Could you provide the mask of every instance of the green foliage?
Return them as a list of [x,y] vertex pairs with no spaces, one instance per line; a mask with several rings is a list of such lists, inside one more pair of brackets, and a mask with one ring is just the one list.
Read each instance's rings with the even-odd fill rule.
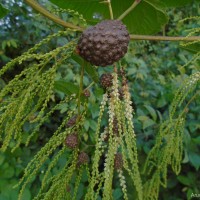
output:
[[[151,174],[151,178],[146,184],[147,196],[151,196],[150,199],[157,199],[159,191],[160,184],[165,187],[167,187],[167,168],[169,164],[177,175],[180,173],[181,166],[180,166],[182,158],[183,148],[183,138],[185,122],[184,118],[187,106],[182,113],[178,113],[176,109],[179,107],[188,94],[193,91],[196,87],[196,85],[200,79],[200,73],[198,72],[190,76],[184,83],[183,87],[178,90],[172,102],[171,107],[169,114],[169,121],[166,121],[161,124],[159,132],[156,138],[155,145],[149,153],[146,161],[144,170],[146,174]],[[198,163],[198,157],[197,159],[193,158]],[[178,116],[174,116],[176,112]]]
[[8,12],[9,11],[0,4],[0,18],[3,18]]
[[[168,7],[175,7],[182,6],[193,3],[193,0],[175,0],[177,1],[171,0],[161,0],[161,2],[162,2]],[[196,0],[198,1],[200,0]]]
[[[194,169],[198,170],[200,166],[199,145],[199,138],[197,134],[199,128],[199,53],[198,49],[199,41],[182,43],[183,47],[197,53],[193,56],[184,50],[179,51],[177,44],[146,42],[134,42],[130,44],[129,52],[115,68],[109,67],[101,69],[84,62],[74,52],[78,35],[71,30],[62,30],[48,36],[44,35],[44,39],[33,47],[1,68],[0,75],[6,80],[0,79],[0,114],[1,146],[0,163],[0,198],[7,199],[43,199],[49,200],[56,199],[179,199],[190,198],[192,193],[199,193],[198,178],[195,174]],[[124,18],[125,22],[133,15],[137,18],[146,19],[141,16],[141,9],[145,9],[151,22],[161,19],[160,23],[155,23],[147,30],[147,25],[133,20],[138,33],[148,33],[157,32],[166,22],[166,11],[159,1],[144,1]],[[76,10],[65,10],[51,5],[48,9],[64,20],[67,20],[77,25],[86,26],[86,22]],[[112,87],[106,91],[99,87],[99,75],[106,71],[112,73],[114,78]],[[70,150],[65,144],[65,140],[68,135],[75,132],[78,134],[80,144],[76,149]],[[183,27],[190,27],[187,36],[199,34],[199,29],[190,20],[198,21],[198,17],[189,18],[181,21]],[[10,37],[2,42],[3,52],[18,47],[20,41]],[[128,1],[119,7],[113,0],[114,15],[118,16],[132,3]],[[82,151],[87,152],[90,158],[89,164],[79,166],[79,156]],[[115,153],[121,153],[124,166],[116,170],[115,161]],[[76,123],[69,128],[66,124],[74,115],[78,116]],[[82,95],[85,88],[90,89],[91,95],[88,99]],[[97,9],[92,6],[98,3],[92,0],[88,14]],[[86,73],[79,75],[79,69],[83,69],[83,64]],[[174,34],[176,30],[170,29],[168,34]],[[75,0],[66,6],[78,4]],[[106,5],[102,4],[102,10],[108,10]],[[9,77],[11,69],[16,75]],[[22,171],[26,164],[27,166],[22,177]],[[119,91],[121,88],[123,92],[122,98]],[[170,7],[171,1],[165,1]],[[55,26],[53,32],[59,29]],[[176,7],[181,2],[177,1]],[[194,49],[191,45],[197,45]],[[15,185],[20,187],[11,188]]]

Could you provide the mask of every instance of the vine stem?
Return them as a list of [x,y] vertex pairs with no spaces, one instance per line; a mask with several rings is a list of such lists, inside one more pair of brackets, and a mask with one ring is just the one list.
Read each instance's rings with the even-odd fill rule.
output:
[[107,0],[108,5],[110,14],[110,18],[113,19],[114,19],[113,14],[111,2],[111,0]]
[[[84,28],[82,27],[77,26],[70,23],[66,22],[58,17],[54,15],[48,11],[39,4],[34,0],[23,0],[28,4],[34,9],[51,20],[60,25],[66,28],[70,28],[80,32],[84,31]],[[180,37],[182,36],[173,37],[167,36],[159,36],[141,35],[132,35],[131,33],[130,38],[133,40],[146,40],[163,41],[200,41],[200,36]],[[142,0],[137,0],[134,2],[139,2]],[[124,13],[128,11],[126,9],[126,11]],[[121,14],[120,18],[122,16]]]
[[121,20],[131,12],[141,1],[142,0],[135,0],[133,4],[123,13],[122,13],[120,17],[118,17],[118,20]]
[[181,36],[159,36],[143,35],[135,35],[131,34],[130,37],[133,40],[147,40],[162,41],[200,41],[200,36],[191,36],[189,37],[185,36],[187,37]]

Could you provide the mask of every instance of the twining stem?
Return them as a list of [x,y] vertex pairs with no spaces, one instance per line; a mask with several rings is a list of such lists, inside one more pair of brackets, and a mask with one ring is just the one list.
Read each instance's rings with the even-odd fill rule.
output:
[[26,0],[24,1],[28,4],[34,9],[46,17],[50,19],[58,24],[62,25],[64,27],[70,28],[74,29],[78,31],[83,31],[84,29],[84,28],[74,25],[70,23],[66,22],[55,15],[54,15],[44,8],[38,3],[34,0]]
[[185,36],[187,37],[179,36],[159,36],[143,35],[135,35],[131,34],[130,37],[133,40],[147,40],[162,41],[200,41],[200,36],[191,36],[189,37]]
[[110,18],[113,19],[114,19],[113,14],[111,2],[111,0],[107,0],[108,5],[110,14]]
[[[80,27],[64,21],[51,13],[44,8],[34,0],[25,0],[25,2],[31,6],[34,9],[43,15],[50,19],[56,23],[61,25],[66,28],[70,28],[81,32],[84,31],[84,28]],[[130,35],[130,38],[133,40],[146,40],[163,41],[200,41],[200,36],[181,37],[158,36],[142,35]],[[133,3],[137,2],[137,4],[142,0],[137,0]],[[120,19],[122,15],[123,18],[122,14],[120,17]],[[112,13],[111,15],[113,15]]]
[[79,89],[78,104],[78,113],[80,117],[81,111],[81,107],[80,109],[81,105],[81,96],[83,92],[83,83],[84,69],[84,63],[81,67],[80,78]]
[[118,16],[118,20],[121,20],[133,10],[141,1],[142,0],[135,0],[133,4],[125,11],[124,10],[124,14],[123,12],[119,18]]

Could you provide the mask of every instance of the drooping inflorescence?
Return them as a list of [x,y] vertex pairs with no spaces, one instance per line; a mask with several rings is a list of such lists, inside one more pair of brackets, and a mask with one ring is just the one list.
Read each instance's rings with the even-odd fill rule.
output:
[[[131,178],[132,183],[132,187],[135,187],[137,194],[138,199],[143,200],[143,194],[142,183],[140,175],[138,163],[136,142],[133,123],[132,118],[133,110],[131,106],[130,94],[127,84],[120,86],[119,79],[116,71],[112,75],[112,84],[110,84],[110,88],[105,93],[101,105],[96,134],[96,145],[93,159],[92,168],[92,172],[85,200],[93,199],[97,199],[100,194],[100,190],[105,191],[102,195],[102,199],[111,199],[112,195],[115,173],[118,173],[121,185],[121,189],[124,195],[124,199],[128,199],[127,195],[126,184],[126,179],[123,175],[123,171],[127,172]],[[108,123],[101,134],[101,125],[103,113],[108,109],[107,113]],[[122,87],[123,89],[123,100],[119,98],[119,88]],[[100,161],[104,163],[101,170],[99,166]],[[126,79],[124,76],[122,79]]]

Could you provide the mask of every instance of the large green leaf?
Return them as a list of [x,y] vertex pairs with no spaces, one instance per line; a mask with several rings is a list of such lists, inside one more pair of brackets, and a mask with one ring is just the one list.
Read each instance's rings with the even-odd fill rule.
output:
[[0,4],[0,18],[3,18],[8,12],[9,11]]
[[[168,7],[176,7],[183,6],[190,3],[194,3],[194,1],[192,0],[159,0],[162,2]],[[196,0],[198,1],[200,0]]]
[[[153,34],[160,31],[163,26],[168,22],[168,18],[164,9],[166,7],[158,0],[143,0],[140,4],[123,19],[123,21],[127,26],[130,33],[139,34]],[[107,19],[109,18],[109,10],[107,5],[102,3],[98,0],[62,0],[56,1],[58,0],[51,0],[51,2],[62,8],[75,10],[82,14],[90,24],[96,23],[98,20]],[[131,6],[134,0],[128,0],[124,1],[118,0],[113,0],[112,5],[114,16],[114,18],[118,18],[121,14]],[[94,18],[98,16],[100,18]]]

